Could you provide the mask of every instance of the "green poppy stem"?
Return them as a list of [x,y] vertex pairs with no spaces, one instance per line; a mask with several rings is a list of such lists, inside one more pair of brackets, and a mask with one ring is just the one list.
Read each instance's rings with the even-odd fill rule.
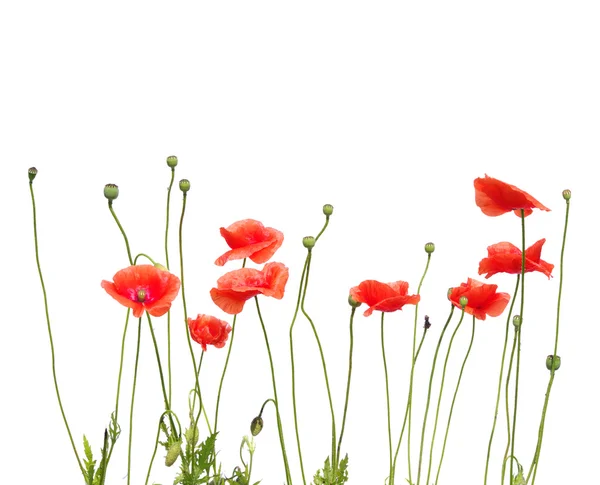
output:
[[137,339],[136,354],[134,368],[134,372],[132,390],[132,395],[130,407],[130,414],[129,418],[130,422],[130,426],[128,442],[128,450],[127,473],[127,485],[130,485],[131,471],[131,449],[132,445],[133,425],[133,417],[135,394],[137,378],[137,373],[139,360],[139,356],[141,336],[141,316],[138,320],[138,330]]
[[[175,173],[175,167],[171,167],[171,178],[167,193],[166,210],[165,240],[164,238],[165,256],[166,267],[169,271],[170,266],[169,261],[168,242],[168,238],[170,215],[170,199]],[[172,376],[171,353],[171,312],[170,309],[167,313],[167,330],[168,374],[168,394],[169,402],[171,402],[172,396]]]
[[392,450],[391,427],[391,418],[390,405],[389,390],[388,373],[386,357],[385,353],[384,332],[384,316],[385,314],[382,310],[381,315],[381,345],[383,361],[386,394],[387,414],[388,441],[389,455],[389,480],[392,480],[393,470]]
[[147,485],[150,475],[154,460],[156,455],[159,442],[161,427],[163,417],[167,414],[173,414],[173,415],[177,421],[179,432],[179,436],[181,436],[181,425],[179,421],[177,416],[170,410],[165,410],[161,415],[159,419],[158,426],[153,453],[151,459],[148,470],[146,478],[145,485]]
[[509,387],[513,364],[514,360],[514,356],[517,344],[517,335],[520,330],[518,326],[514,326],[514,334],[511,352],[505,387],[505,410],[507,421],[507,443],[503,460],[501,479],[501,485],[503,485],[506,471],[506,462],[509,456],[509,453],[511,441],[511,425],[510,421],[509,398]]
[[126,246],[126,248],[130,265],[133,265],[134,263],[132,259],[130,247],[128,239],[124,230],[112,206],[112,200],[108,200],[108,206],[111,213],[113,217],[123,236]]

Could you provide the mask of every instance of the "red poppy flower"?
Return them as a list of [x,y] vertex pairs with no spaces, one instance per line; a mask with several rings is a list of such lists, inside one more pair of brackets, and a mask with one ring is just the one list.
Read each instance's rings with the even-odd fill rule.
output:
[[211,289],[210,294],[215,304],[228,314],[237,314],[241,312],[246,301],[255,296],[261,294],[279,299],[283,298],[286,283],[289,275],[287,267],[281,263],[273,262],[265,265],[263,269],[244,268],[228,272],[217,280],[217,288]]
[[140,318],[145,310],[151,315],[158,317],[163,315],[170,309],[172,301],[176,298],[180,287],[180,279],[167,271],[160,270],[152,265],[135,265],[118,271],[113,278],[114,283],[104,280],[100,284],[107,292],[111,296],[121,304],[133,310],[134,317]]
[[[488,257],[481,260],[479,264],[479,275],[487,273],[486,279],[497,273],[521,274],[522,251],[511,243],[507,242],[502,242],[488,247]],[[554,265],[541,260],[541,249],[546,240],[541,239],[525,250],[525,272],[539,271],[550,278]]]
[[220,228],[220,233],[225,239],[231,250],[226,252],[215,261],[215,265],[222,266],[229,260],[243,259],[249,257],[254,263],[261,264],[267,262],[282,244],[283,240],[283,233],[275,229],[265,226],[258,221],[251,219],[246,219],[234,223],[227,228]]
[[207,345],[212,345],[217,348],[222,348],[226,343],[228,336],[232,329],[228,323],[215,317],[201,314],[199,314],[196,319],[188,318],[188,325],[190,330],[190,334],[193,340],[202,346],[203,351],[207,351]]
[[508,293],[496,292],[498,286],[494,284],[486,284],[473,279],[469,278],[467,283],[463,283],[458,287],[452,288],[450,292],[449,299],[456,307],[462,308],[459,301],[463,295],[469,300],[465,308],[465,312],[472,315],[479,320],[485,320],[487,315],[494,317],[499,316],[503,312],[509,301],[510,297]]
[[498,216],[511,211],[520,217],[520,210],[524,209],[524,215],[529,216],[534,208],[546,211],[551,211],[525,191],[494,178],[485,175],[485,178],[478,178],[474,180],[475,194],[475,199],[477,206],[481,209],[483,213],[489,216]]
[[375,309],[384,312],[391,312],[399,310],[406,304],[417,304],[420,300],[420,295],[407,295],[409,283],[402,281],[398,281],[390,283],[382,283],[375,280],[367,280],[362,282],[357,286],[350,289],[350,294],[355,301],[364,303],[370,307],[364,312],[364,316],[370,316]]

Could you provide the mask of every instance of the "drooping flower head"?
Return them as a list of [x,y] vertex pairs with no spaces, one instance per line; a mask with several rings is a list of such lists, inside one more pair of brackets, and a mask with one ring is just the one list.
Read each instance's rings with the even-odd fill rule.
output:
[[172,301],[176,298],[180,287],[180,279],[169,272],[157,268],[152,265],[135,265],[118,271],[113,278],[113,282],[102,280],[101,285],[108,294],[123,305],[133,310],[133,317],[140,318],[145,310],[152,316],[160,317],[170,309]]
[[246,219],[234,223],[226,228],[221,227],[220,232],[231,249],[218,258],[215,262],[216,265],[223,266],[227,261],[247,258],[248,256],[254,263],[261,264],[267,262],[282,244],[284,238],[283,233],[275,229],[269,227],[265,227],[261,222],[251,219]]
[[217,288],[211,289],[210,294],[215,304],[225,312],[229,314],[239,314],[243,309],[244,303],[249,299],[260,294],[282,300],[289,273],[287,267],[281,263],[273,262],[265,265],[263,269],[244,268],[228,272],[217,280]]
[[398,281],[390,283],[384,283],[374,280],[365,280],[357,286],[350,289],[350,295],[356,302],[365,303],[369,308],[364,312],[364,316],[370,316],[374,310],[385,312],[391,312],[399,310],[406,304],[417,304],[420,300],[420,295],[408,295],[408,283],[403,281]]
[[477,178],[474,180],[475,194],[475,200],[477,205],[485,215],[492,216],[498,216],[511,211],[520,217],[520,210],[524,209],[524,216],[529,216],[534,208],[546,211],[551,211],[525,191],[494,178],[485,175],[485,178]]
[[203,314],[199,314],[195,319],[188,318],[188,324],[191,336],[193,340],[202,346],[203,351],[207,351],[207,345],[212,345],[217,348],[223,348],[232,329],[228,323],[215,317]]
[[[479,275],[486,273],[486,279],[497,273],[521,274],[522,252],[519,248],[508,242],[502,242],[488,247],[488,257],[481,260],[479,264]],[[541,249],[546,240],[541,239],[525,250],[525,272],[539,271],[550,278],[554,265],[542,260],[541,259]]]
[[492,284],[486,284],[473,279],[469,278],[467,282],[451,289],[448,296],[453,305],[461,309],[460,298],[464,296],[469,300],[465,308],[465,312],[480,320],[485,320],[487,315],[494,317],[499,316],[503,312],[509,301],[510,297],[508,293],[497,292],[498,285]]

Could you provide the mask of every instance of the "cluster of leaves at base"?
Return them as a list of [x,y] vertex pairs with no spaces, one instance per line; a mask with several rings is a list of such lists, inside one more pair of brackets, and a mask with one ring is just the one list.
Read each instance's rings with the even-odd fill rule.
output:
[[313,485],[342,485],[346,483],[348,479],[348,473],[347,469],[348,463],[348,454],[340,461],[338,466],[334,469],[331,467],[330,458],[329,456],[325,461],[323,469],[318,470],[313,478]]
[[[111,420],[109,424],[109,429],[104,431],[103,447],[101,449],[101,457],[100,464],[96,470],[96,461],[93,457],[93,453],[90,445],[85,435],[83,437],[84,452],[85,456],[83,462],[84,468],[83,472],[86,485],[103,485],[105,482],[105,475],[112,449],[120,434],[121,430],[116,420],[114,411],[111,416]],[[109,447],[109,437],[110,439],[110,450]]]
[[203,442],[195,447],[198,431],[191,428],[185,431],[185,436],[187,444],[184,452],[181,453],[181,471],[175,479],[174,484],[191,485],[198,485],[208,483],[211,478],[210,472],[211,468],[215,467],[215,461],[216,457],[215,448],[217,433],[213,433]]

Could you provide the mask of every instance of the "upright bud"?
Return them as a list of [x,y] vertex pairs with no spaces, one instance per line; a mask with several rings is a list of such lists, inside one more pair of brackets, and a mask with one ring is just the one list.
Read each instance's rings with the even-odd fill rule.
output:
[[353,308],[358,308],[363,303],[356,301],[350,294],[348,297],[348,301],[349,305]]
[[424,329],[428,330],[431,326],[430,320],[428,315],[425,315],[424,320]]
[[468,302],[468,298],[464,296],[461,296],[459,300],[459,303],[463,309],[467,306]]
[[324,215],[328,217],[332,215],[333,211],[333,206],[330,204],[325,204],[323,207],[323,211]]
[[315,238],[312,236],[308,236],[303,238],[303,243],[304,247],[310,250],[311,249],[315,246],[315,242],[316,242]]
[[512,322],[515,328],[518,329],[520,328],[522,321],[521,316],[519,315],[515,315],[513,318],[513,322]]
[[117,185],[113,184],[106,184],[104,188],[104,195],[109,201],[113,201],[117,198],[119,194],[119,190]]
[[548,355],[546,359],[546,365],[547,369],[551,371],[553,370],[555,371],[559,369],[561,364],[561,360],[560,356],[556,355],[557,356],[549,355]]
[[28,169],[28,177],[30,182],[32,182],[35,178],[37,174],[38,170],[34,167],[32,167]]
[[176,156],[168,156],[166,160],[167,164],[170,168],[173,168],[177,166],[178,162],[178,160]]
[[429,241],[426,245],[425,243],[425,250],[427,254],[431,254],[435,251],[435,247],[434,243],[430,242]]
[[264,422],[262,418],[263,417],[257,416],[252,420],[250,428],[252,436],[257,436],[261,431],[263,428]]
[[571,198],[571,191],[567,189],[562,192],[563,198],[567,201],[569,201]]
[[181,191],[185,194],[186,193],[190,190],[190,184],[189,180],[185,179],[182,179],[179,183],[179,187]]

